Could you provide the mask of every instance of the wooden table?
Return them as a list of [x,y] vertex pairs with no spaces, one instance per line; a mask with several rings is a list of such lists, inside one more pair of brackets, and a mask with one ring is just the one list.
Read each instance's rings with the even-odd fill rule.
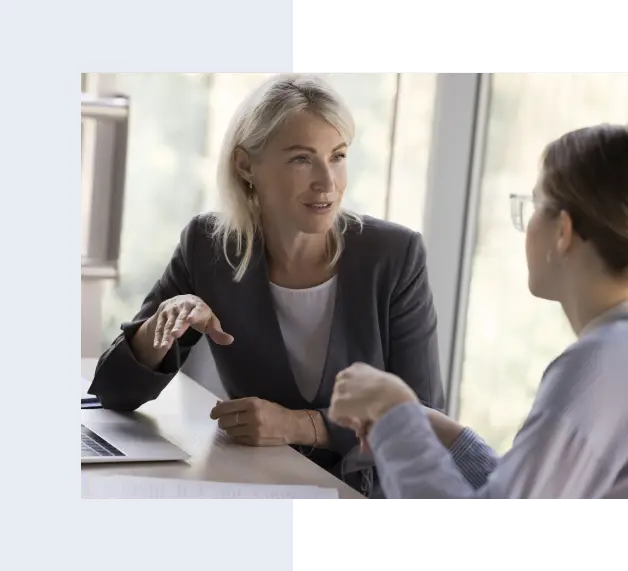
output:
[[[158,432],[191,455],[187,463],[179,462],[100,464],[82,465],[82,471],[101,474],[120,474],[226,482],[295,485],[310,485],[338,489],[340,498],[364,498],[360,494],[288,446],[274,447],[247,447],[232,443],[217,430],[217,422],[209,419],[209,412],[218,400],[215,396],[183,373],[179,373],[155,401],[150,401],[136,411],[139,420],[153,425]],[[97,360],[82,359],[81,366],[83,377],[92,380]],[[86,409],[81,411],[84,419],[94,415],[97,411]]]

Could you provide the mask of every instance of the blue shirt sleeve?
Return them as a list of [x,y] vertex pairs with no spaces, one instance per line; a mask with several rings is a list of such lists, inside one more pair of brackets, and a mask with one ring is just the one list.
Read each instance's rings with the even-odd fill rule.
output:
[[469,428],[465,428],[450,448],[449,451],[456,465],[468,482],[476,489],[478,489],[485,485],[488,477],[496,467],[498,462],[498,457],[482,438]]

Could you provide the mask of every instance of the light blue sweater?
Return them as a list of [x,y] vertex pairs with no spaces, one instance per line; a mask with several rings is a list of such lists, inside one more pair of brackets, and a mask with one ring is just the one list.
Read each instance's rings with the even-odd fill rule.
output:
[[392,409],[371,429],[369,439],[385,495],[389,498],[589,498],[628,497],[628,303],[623,303],[591,323],[580,335],[579,339],[547,367],[532,409],[509,452],[500,458],[471,430],[465,429],[450,451],[443,447],[432,430],[422,406],[417,403],[408,403]]

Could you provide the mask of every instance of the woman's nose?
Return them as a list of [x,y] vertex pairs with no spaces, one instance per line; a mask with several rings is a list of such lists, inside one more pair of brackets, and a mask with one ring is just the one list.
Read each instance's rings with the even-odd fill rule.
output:
[[335,186],[332,172],[330,168],[326,166],[322,166],[317,169],[313,183],[313,188],[318,192],[325,193],[333,191]]

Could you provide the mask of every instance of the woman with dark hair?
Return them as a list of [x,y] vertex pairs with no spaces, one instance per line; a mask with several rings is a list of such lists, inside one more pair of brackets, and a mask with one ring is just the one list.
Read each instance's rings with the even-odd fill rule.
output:
[[[491,498],[593,498],[628,497],[628,127],[603,125],[570,132],[546,147],[538,183],[531,197],[511,196],[513,220],[517,229],[526,230],[526,250],[531,294],[560,303],[578,339],[547,367],[532,409],[507,454],[500,459],[475,433],[442,414],[424,407],[400,377],[357,363],[338,374],[329,416],[339,424],[352,428],[371,447],[386,496],[390,498],[430,497]],[[522,216],[527,205],[533,206],[529,222]]]

